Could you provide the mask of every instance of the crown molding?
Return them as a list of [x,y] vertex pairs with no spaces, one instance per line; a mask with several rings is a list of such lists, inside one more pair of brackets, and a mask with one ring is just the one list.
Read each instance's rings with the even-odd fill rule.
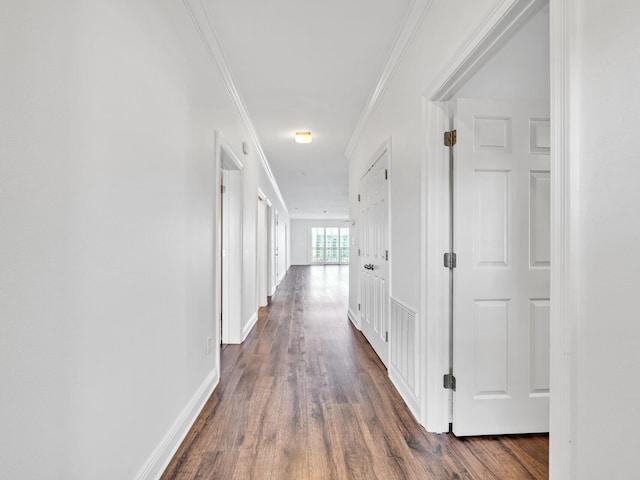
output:
[[414,0],[404,20],[401,28],[384,68],[361,113],[355,128],[351,136],[345,151],[345,157],[350,158],[372,113],[382,98],[401,59],[414,36],[426,13],[434,0]]
[[259,158],[276,194],[288,215],[288,210],[265,154],[248,110],[240,92],[237,87],[211,22],[209,13],[202,0],[182,0],[195,27],[202,39],[207,51],[221,73],[226,89],[242,120],[255,147]]

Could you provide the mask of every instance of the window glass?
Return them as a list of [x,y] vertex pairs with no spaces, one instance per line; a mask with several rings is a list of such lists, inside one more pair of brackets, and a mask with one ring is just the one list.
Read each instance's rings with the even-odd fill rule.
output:
[[324,235],[325,228],[316,228],[312,228],[311,241],[311,263],[324,263],[324,242],[325,244]]
[[333,227],[311,227],[311,264],[349,264],[349,228]]
[[345,264],[349,263],[349,228],[340,228],[340,263],[345,263]]
[[339,236],[340,228],[325,228],[325,238],[326,242],[325,247],[325,263],[339,263]]

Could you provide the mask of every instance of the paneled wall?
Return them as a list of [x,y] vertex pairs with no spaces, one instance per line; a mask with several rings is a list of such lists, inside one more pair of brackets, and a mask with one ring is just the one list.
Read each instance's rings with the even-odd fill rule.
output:
[[407,404],[415,415],[419,410],[419,383],[418,374],[420,370],[416,364],[418,357],[418,319],[415,310],[404,305],[395,298],[391,298],[390,321],[390,363],[389,374],[390,378],[401,393]]

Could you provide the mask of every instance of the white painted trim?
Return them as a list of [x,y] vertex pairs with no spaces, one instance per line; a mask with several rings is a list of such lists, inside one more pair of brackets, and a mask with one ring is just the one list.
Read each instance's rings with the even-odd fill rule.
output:
[[355,312],[349,307],[348,310],[348,317],[356,329],[360,330],[360,324],[359,315]]
[[219,382],[218,370],[215,370],[207,377],[178,416],[171,427],[167,432],[134,478],[137,480],[146,480],[159,479],[173,457]]
[[411,388],[402,377],[402,373],[398,372],[395,366],[392,362],[389,362],[389,378],[396,389],[411,412],[418,421],[422,417],[421,406],[422,402],[420,400],[414,393]]
[[[390,342],[389,377],[404,401],[416,419],[422,424],[424,403],[421,398],[422,396],[420,385],[422,368],[424,364],[420,363],[422,358],[421,352],[419,348],[415,349],[416,358],[415,359],[416,379],[417,385],[413,390],[403,377],[402,372],[398,371],[391,359],[391,344]],[[407,311],[413,313],[417,330],[420,331],[421,325],[421,321],[416,309],[394,296],[390,296],[389,304],[395,304]],[[395,330],[392,331],[390,326],[390,335],[395,334]],[[389,312],[389,317],[391,321],[391,315]]]
[[[387,246],[389,253],[389,258],[387,266],[388,292],[386,317],[390,321],[391,301],[393,293],[392,264],[394,258],[393,253],[391,234],[392,230],[392,218],[391,214],[392,208],[391,184],[393,180],[393,176],[392,141],[392,137],[388,137],[374,153],[369,156],[370,161],[364,168],[359,180],[360,182],[386,153],[388,157],[388,165],[387,163],[388,176],[386,188],[387,190],[387,210],[386,214],[387,226]],[[357,279],[358,291],[358,302],[361,303],[361,295],[360,274],[361,264],[360,257],[358,257],[358,275]],[[390,364],[390,344],[387,342],[387,364]],[[358,248],[361,248],[362,237],[358,234]],[[361,330],[360,325],[360,320],[357,327]],[[358,215],[360,215],[360,210],[358,205]],[[359,216],[359,221],[363,221]],[[390,322],[387,328],[390,328]],[[359,314],[358,319],[361,319]]]
[[441,101],[450,100],[457,92],[520,28],[528,20],[544,6],[549,0],[503,0],[485,19],[459,52],[451,63],[426,92],[426,97],[434,101]]
[[442,145],[444,132],[448,127],[448,102],[472,75],[488,61],[528,19],[536,13],[546,4],[548,0],[503,0],[483,21],[451,63],[426,91],[423,106],[423,123],[426,133],[426,142],[421,174],[421,223],[421,243],[423,255],[421,261],[421,279],[424,285],[421,302],[422,312],[425,312],[424,331],[420,332],[420,351],[426,353],[422,364],[426,366],[422,388],[424,418],[420,420],[428,431],[443,432],[448,431],[449,415],[449,392],[442,388],[442,376],[449,368],[448,295],[448,274],[442,263],[442,255],[449,247],[448,208],[448,157]]
[[[235,152],[231,145],[221,131],[217,130],[215,132],[215,138],[218,151],[225,150],[232,162],[235,166],[237,170],[243,170],[243,165],[241,161]],[[228,168],[229,171],[233,169]]]
[[213,269],[214,301],[213,318],[210,320],[213,324],[213,343],[214,345],[213,354],[216,361],[216,369],[220,372],[221,358],[221,330],[220,326],[222,301],[220,282],[222,281],[221,240],[222,232],[221,219],[222,213],[219,192],[222,178],[221,167],[221,153],[222,145],[220,141],[223,137],[221,133],[216,131],[215,134],[214,157],[214,189],[212,201],[215,206],[214,221],[213,229],[214,235],[214,254]]
[[[228,255],[223,260],[220,248],[220,241],[224,235],[220,208],[216,208],[215,228],[216,234],[216,259],[215,274],[216,281],[220,280],[223,286],[227,285],[225,294],[227,303],[230,301],[229,292],[231,288],[241,288],[243,272],[242,266],[243,262],[242,250],[243,246],[242,223],[243,211],[242,206],[244,194],[243,165],[224,135],[221,131],[215,130],[215,167],[217,172],[216,177],[216,191],[223,177],[222,171],[227,171],[229,178],[232,172],[239,173],[240,190],[236,191],[230,190],[228,200],[224,206],[227,211],[230,207],[230,201],[237,201],[240,212],[238,238],[234,239],[234,247],[239,249],[237,260],[233,266],[234,271],[232,275],[229,269],[231,248],[227,248]],[[223,339],[216,338],[216,352],[219,366],[220,364],[220,343],[240,343],[240,338],[241,327],[239,314],[233,317],[229,316],[229,307],[223,317]],[[214,319],[219,319],[221,310],[224,302],[220,295],[220,289],[218,285],[214,309]],[[222,163],[223,151],[233,164],[225,167]],[[225,260],[228,264],[223,276],[220,269]],[[219,337],[219,329],[216,321],[215,336]],[[219,198],[217,192],[215,196],[217,205]],[[242,305],[236,305],[239,311]],[[237,281],[231,283],[232,278]]]
[[[220,162],[220,174],[221,184],[225,188],[228,201],[222,200],[220,209],[221,213],[219,220],[220,226],[220,238],[221,242],[217,253],[217,257],[219,262],[220,274],[219,278],[220,282],[216,289],[220,291],[220,303],[218,309],[222,325],[222,335],[220,340],[222,344],[230,343],[233,336],[231,333],[230,311],[230,293],[233,288],[230,282],[231,275],[230,262],[230,253],[229,242],[231,233],[231,229],[229,224],[230,214],[230,195],[232,192],[229,187],[230,179],[229,171],[224,169]],[[224,196],[218,192],[218,198]],[[241,278],[239,284],[241,286]]]
[[419,323],[417,315],[418,315],[416,308],[401,300],[397,297],[395,296],[391,296],[390,301],[401,307],[406,310],[413,313],[416,317],[416,321]]
[[575,382],[577,378],[577,353],[578,310],[576,305],[575,288],[577,272],[572,271],[571,264],[578,265],[571,260],[575,240],[571,234],[579,216],[577,197],[577,174],[572,170],[578,158],[576,140],[572,132],[571,72],[572,68],[570,60],[575,47],[571,43],[575,14],[575,2],[568,0],[557,0],[550,3],[550,60],[551,82],[551,283],[551,298],[550,323],[551,328],[550,401],[550,439],[549,470],[550,480],[569,480],[575,478],[575,454],[574,449],[576,434],[577,388]]
[[257,324],[258,318],[258,313],[257,311],[252,314],[252,315],[246,325],[244,326],[243,331],[242,342],[244,342],[249,334],[255,326]]
[[196,29],[200,35],[211,58],[218,68],[225,84],[228,93],[240,116],[255,147],[263,168],[276,194],[288,215],[288,210],[263,149],[247,107],[238,89],[214,30],[210,14],[202,0],[182,0],[193,22]]
[[442,375],[449,371],[449,330],[448,326],[449,310],[449,271],[442,265],[443,253],[449,250],[449,198],[448,194],[449,174],[447,151],[443,144],[443,133],[449,126],[448,103],[438,102],[428,102],[425,98],[423,111],[426,134],[425,156],[421,173],[422,194],[421,263],[421,276],[424,287],[421,302],[421,310],[426,317],[426,321],[421,323],[422,329],[419,333],[421,364],[426,366],[421,379],[422,421],[426,429],[431,432],[447,432],[449,428],[449,415],[450,393],[442,387]]
[[350,158],[367,124],[372,113],[382,98],[393,76],[397,67],[409,44],[413,38],[426,13],[431,5],[433,0],[414,0],[404,20],[400,31],[382,72],[368,99],[355,127],[345,151],[345,157]]
[[[362,180],[365,176],[373,167],[377,162],[385,153],[389,152],[389,164],[388,169],[391,174],[391,136],[388,139],[384,141],[380,147],[376,150],[369,157],[371,160],[365,167],[359,179]],[[391,178],[388,179],[391,180]]]

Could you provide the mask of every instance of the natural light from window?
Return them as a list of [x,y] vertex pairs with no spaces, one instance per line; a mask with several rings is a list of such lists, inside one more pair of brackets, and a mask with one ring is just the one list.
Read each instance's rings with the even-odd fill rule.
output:
[[349,228],[337,227],[311,227],[311,264],[349,264]]

